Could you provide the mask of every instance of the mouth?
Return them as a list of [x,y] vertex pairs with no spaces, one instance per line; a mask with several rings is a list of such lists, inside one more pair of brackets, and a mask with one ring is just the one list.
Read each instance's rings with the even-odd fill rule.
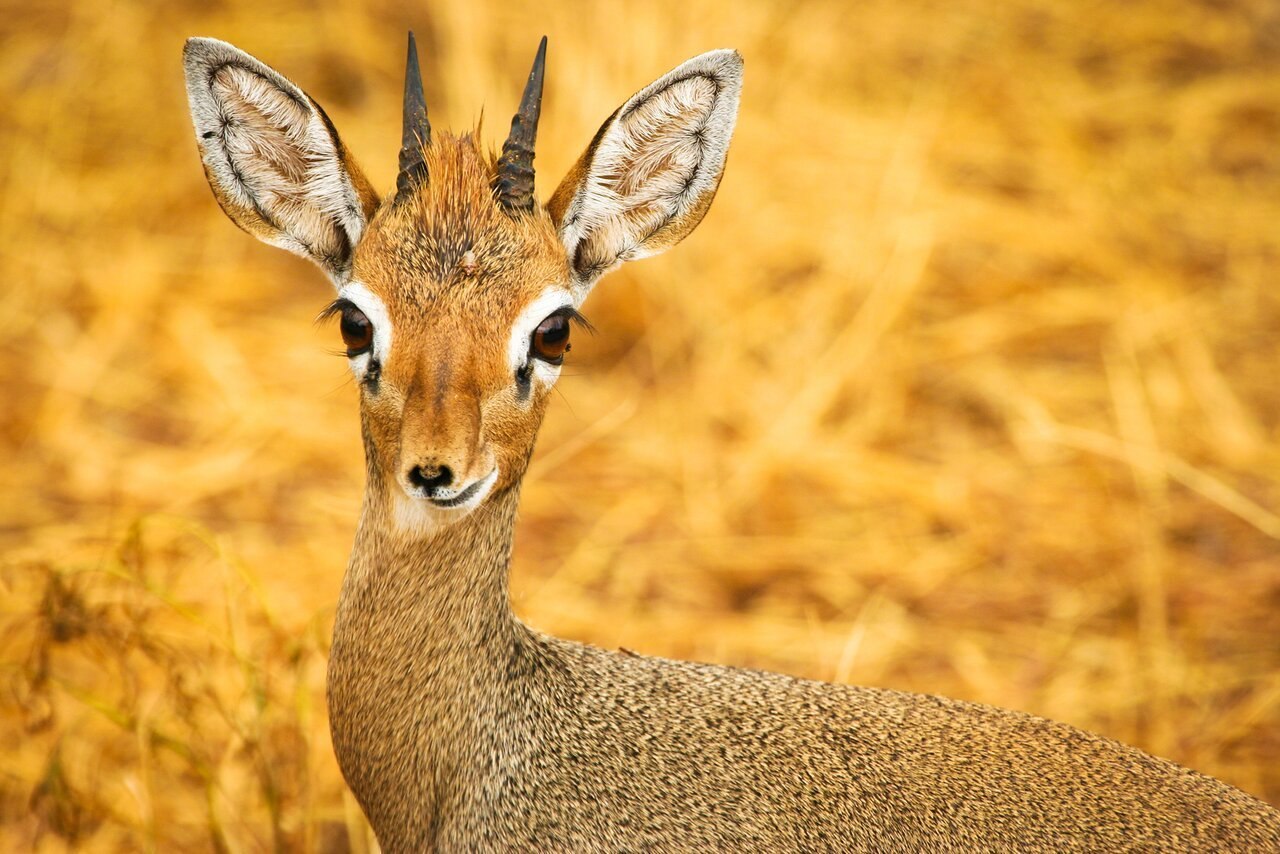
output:
[[484,497],[497,479],[498,470],[496,466],[488,475],[474,482],[452,496],[436,496],[430,495],[424,496],[432,505],[444,509],[452,509],[466,506],[475,503]]

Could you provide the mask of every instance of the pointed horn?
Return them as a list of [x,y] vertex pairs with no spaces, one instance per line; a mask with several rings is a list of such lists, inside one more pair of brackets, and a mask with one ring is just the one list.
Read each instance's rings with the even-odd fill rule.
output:
[[406,65],[403,112],[402,147],[399,154],[399,173],[397,177],[397,200],[407,198],[413,185],[425,182],[427,178],[424,149],[430,144],[431,133],[427,113],[415,38],[411,30],[408,36],[408,51]]
[[492,185],[499,205],[509,213],[532,211],[535,207],[533,158],[542,96],[547,39],[544,35],[540,43],[518,112],[513,118],[510,133],[497,164],[497,174]]

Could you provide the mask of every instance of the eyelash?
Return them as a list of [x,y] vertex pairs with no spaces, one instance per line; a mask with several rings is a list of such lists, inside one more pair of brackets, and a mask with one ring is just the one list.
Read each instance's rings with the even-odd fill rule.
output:
[[597,331],[595,327],[588,318],[576,309],[571,308],[569,316],[570,321],[588,333],[594,335]]
[[315,320],[317,324],[323,323],[340,314],[345,308],[349,307],[358,308],[353,302],[344,298],[338,298],[325,307],[317,316]]
[[[572,306],[563,306],[549,314],[538,322],[539,324],[548,318],[559,315],[565,317],[574,325],[582,329],[590,334],[595,334],[596,328],[587,317]],[[533,336],[536,331],[537,325],[529,334],[530,343],[532,342]]]

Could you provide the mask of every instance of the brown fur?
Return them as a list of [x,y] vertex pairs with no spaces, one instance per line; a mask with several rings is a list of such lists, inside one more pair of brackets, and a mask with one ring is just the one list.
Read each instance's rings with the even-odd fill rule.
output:
[[370,433],[371,463],[392,478],[409,466],[429,461],[449,465],[463,482],[488,472],[479,465],[489,450],[495,455],[501,472],[498,488],[514,485],[523,474],[546,399],[537,395],[527,408],[518,398],[506,361],[506,340],[520,309],[548,286],[568,280],[567,264],[550,217],[542,210],[512,218],[497,209],[489,185],[495,167],[493,155],[482,153],[472,135],[457,137],[438,132],[426,159],[430,179],[404,201],[383,206],[371,221],[356,253],[353,276],[384,300],[390,314],[396,343],[383,371],[377,394],[368,395],[366,428]]
[[[510,218],[493,203],[493,157],[481,153],[472,137],[437,136],[425,154],[428,178],[409,198],[384,205],[369,220],[370,190],[353,192],[366,209],[364,230],[351,262],[352,276],[384,302],[395,335],[376,382],[361,383],[369,487],[337,611],[329,670],[329,706],[335,752],[385,851],[470,850],[1280,850],[1280,813],[1230,786],[1109,740],[1036,717],[928,696],[807,681],[742,669],[645,657],[550,638],[525,627],[510,611],[507,582],[520,483],[545,409],[549,387],[535,386],[522,395],[513,381],[506,345],[516,318],[548,286],[573,280],[570,258],[556,231],[593,161],[600,134],[546,210]],[[431,460],[454,468],[462,482],[481,477],[495,459],[502,474],[489,497],[469,514],[406,523],[405,467]],[[685,199],[679,215],[649,234],[628,230],[630,209],[621,204],[601,224],[606,266],[651,239],[665,247],[700,220],[720,178],[705,173],[702,196]],[[719,53],[715,95],[735,85],[741,66]],[[229,46],[200,42],[192,55],[231,56]],[[346,176],[359,175],[333,137]],[[650,170],[666,170],[668,160],[652,159]],[[580,247],[602,234],[581,234]]]

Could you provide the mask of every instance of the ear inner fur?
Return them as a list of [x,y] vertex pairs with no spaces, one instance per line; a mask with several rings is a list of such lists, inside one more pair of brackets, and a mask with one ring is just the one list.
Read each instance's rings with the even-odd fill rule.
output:
[[184,52],[189,101],[206,175],[220,205],[235,223],[260,239],[315,261],[339,283],[349,274],[352,250],[370,216],[378,206],[378,197],[354,160],[349,157],[329,117],[302,89],[254,58],[228,44],[211,39],[191,39]]
[[575,273],[576,286],[585,293],[600,276],[619,263],[662,252],[687,235],[703,218],[718,187],[735,121],[741,82],[741,59],[734,51],[714,51],[688,61],[632,97],[606,121],[549,202],[548,209],[557,225]]

